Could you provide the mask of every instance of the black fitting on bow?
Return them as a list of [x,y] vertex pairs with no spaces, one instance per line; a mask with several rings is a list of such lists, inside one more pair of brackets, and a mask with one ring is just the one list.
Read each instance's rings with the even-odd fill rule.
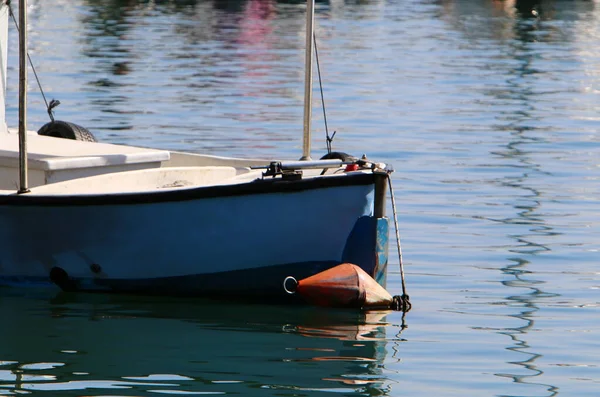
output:
[[53,109],[59,105],[60,105],[60,101],[55,99],[52,99],[49,103],[47,109],[48,114],[52,122],[54,122],[53,111]]

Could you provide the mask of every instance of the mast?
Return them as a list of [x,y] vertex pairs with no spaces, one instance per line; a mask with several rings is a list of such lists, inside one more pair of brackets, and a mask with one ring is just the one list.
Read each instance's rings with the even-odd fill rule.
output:
[[312,102],[312,78],[313,56],[314,19],[314,4],[315,0],[307,0],[306,29],[305,67],[304,104],[303,133],[303,153],[300,160],[311,160],[310,154],[311,148],[311,124]]
[[19,93],[19,121],[18,125],[19,145],[19,194],[29,192],[28,186],[27,163],[27,111],[26,107],[27,101],[27,65],[26,61],[27,53],[27,0],[20,0],[19,3]]

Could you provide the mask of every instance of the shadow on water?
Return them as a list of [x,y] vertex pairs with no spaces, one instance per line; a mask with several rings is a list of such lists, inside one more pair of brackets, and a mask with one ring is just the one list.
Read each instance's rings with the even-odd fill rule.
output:
[[158,393],[242,394],[281,395],[290,393],[308,395],[330,392],[376,396],[389,394],[389,385],[381,369],[385,356],[386,312],[361,313],[357,311],[251,304],[232,304],[205,300],[82,294],[70,294],[36,291],[26,296],[10,289],[0,290],[0,316],[7,326],[0,329],[0,396],[3,390],[28,393],[55,391],[63,395],[79,395],[86,389],[115,393],[112,389],[125,389],[118,395],[154,395]]

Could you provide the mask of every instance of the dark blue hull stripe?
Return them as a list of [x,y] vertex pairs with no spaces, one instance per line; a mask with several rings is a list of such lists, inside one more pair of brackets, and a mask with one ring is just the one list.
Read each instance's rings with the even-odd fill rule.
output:
[[53,282],[62,289],[68,291],[83,291],[125,293],[170,296],[247,297],[260,298],[264,297],[279,298],[283,301],[295,300],[283,290],[283,280],[290,275],[300,280],[345,262],[357,264],[382,285],[385,286],[387,269],[388,231],[388,218],[379,218],[365,217],[360,219],[348,241],[341,260],[313,261],[213,273],[194,274],[174,277],[117,279],[105,278],[84,278],[70,277],[62,268],[54,268],[50,273],[50,277],[0,276],[0,284],[21,287],[47,285]]

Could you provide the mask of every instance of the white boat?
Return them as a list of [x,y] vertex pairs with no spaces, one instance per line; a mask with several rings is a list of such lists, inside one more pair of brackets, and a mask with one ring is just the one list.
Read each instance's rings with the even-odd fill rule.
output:
[[[18,131],[7,127],[4,112],[5,101],[8,9],[3,1],[0,6],[0,52],[3,80],[0,105],[0,283],[13,285],[53,283],[64,290],[120,292],[168,295],[202,295],[287,296],[281,286],[285,276],[304,278],[344,262],[357,264],[380,283],[385,285],[389,222],[385,215],[386,188],[390,171],[386,165],[364,159],[347,159],[310,160],[310,139],[314,0],[307,2],[307,47],[303,149],[302,159],[298,161],[236,159],[43,136],[26,130],[26,29],[20,29],[20,106]],[[52,122],[41,129],[47,134],[78,133],[77,127],[64,122]],[[27,26],[25,12],[20,12],[20,26]],[[19,5],[22,11],[27,3],[22,0]]]

